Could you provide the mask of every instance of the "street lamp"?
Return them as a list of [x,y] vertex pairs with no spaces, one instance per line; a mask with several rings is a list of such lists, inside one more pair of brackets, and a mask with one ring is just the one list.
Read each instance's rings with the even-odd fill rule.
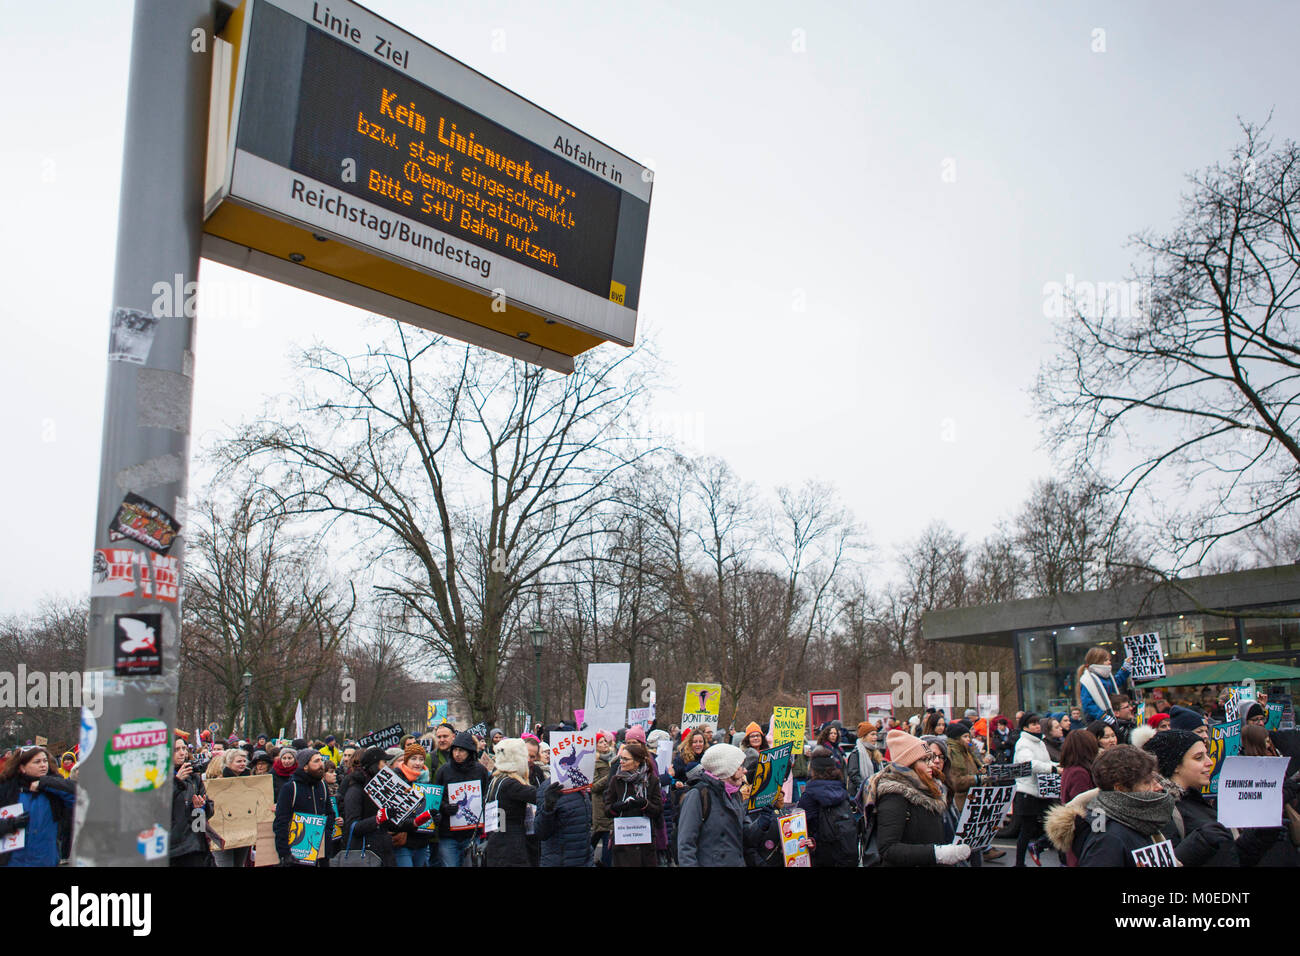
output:
[[242,674],[242,682],[245,696],[244,733],[245,739],[251,739],[250,714],[250,705],[251,687],[253,679],[252,673],[247,670]]
[[535,660],[535,700],[534,721],[541,721],[541,694],[540,665],[542,650],[547,633],[540,623],[534,623],[531,627],[529,632],[534,650]]

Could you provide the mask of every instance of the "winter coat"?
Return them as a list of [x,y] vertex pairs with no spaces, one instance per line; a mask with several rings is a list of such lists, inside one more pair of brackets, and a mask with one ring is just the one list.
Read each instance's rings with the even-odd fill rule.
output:
[[208,854],[208,845],[202,825],[196,833],[194,826],[195,818],[192,797],[197,796],[204,798],[200,808],[205,820],[211,817],[214,811],[214,803],[207,797],[203,778],[199,773],[193,773],[183,782],[173,773],[173,797],[168,850],[169,860],[194,854]]
[[492,867],[526,867],[532,865],[525,839],[526,807],[536,801],[537,791],[533,786],[527,786],[510,776],[502,776],[490,782],[484,796],[484,806],[493,798],[498,802],[499,831],[487,835],[485,854],[485,865]]
[[[828,810],[848,801],[848,794],[840,780],[812,779],[808,783],[797,805],[806,815],[808,835],[816,842],[819,831],[820,814],[822,810]],[[814,866],[832,865],[828,854],[823,852],[823,847],[818,843],[812,854],[812,862]]]
[[[692,778],[692,786],[682,798],[678,811],[677,840],[678,866],[685,867],[745,866],[745,803],[739,792],[728,795],[724,783],[701,769]],[[709,811],[707,817],[702,817],[702,790],[709,792]]]
[[[603,796],[607,812],[614,818],[644,816],[650,818],[653,827],[654,821],[662,817],[662,806],[663,800],[658,778],[652,764],[651,768],[641,768],[641,773],[630,779],[617,772],[613,773]],[[653,844],[613,845],[612,865],[616,867],[631,866],[652,867],[657,865],[657,855]]]
[[328,859],[331,850],[329,836],[333,832],[335,813],[323,780],[316,780],[300,767],[281,789],[276,805],[273,829],[277,854],[282,862],[293,860],[289,842],[290,823],[295,812],[326,816],[324,831],[325,837],[318,865]]
[[969,789],[980,785],[983,779],[981,757],[959,739],[950,739],[948,749],[950,764],[946,775],[948,784],[953,794],[953,807],[959,814],[962,809]]
[[592,815],[592,825],[591,829],[593,833],[606,833],[612,831],[612,819],[604,803],[604,794],[612,774],[610,759],[616,755],[612,750],[608,756],[597,755],[591,787]]
[[[863,784],[882,768],[883,761],[879,750],[873,750],[862,745],[856,745],[847,760],[848,791],[851,797],[857,795]],[[864,759],[864,750],[866,755]]]
[[596,799],[581,790],[565,794],[556,785],[554,801],[549,789],[540,798],[536,818],[536,833],[540,840],[540,865],[544,867],[588,867],[593,865],[593,854],[590,839],[593,811],[598,805],[604,813],[603,799]]
[[1084,826],[1076,830],[1077,865],[1081,867],[1112,867],[1135,868],[1136,864],[1132,856],[1133,851],[1159,842],[1163,838],[1159,834],[1148,837],[1111,817],[1105,818],[1103,826],[1095,810],[1090,809],[1084,819]]
[[[0,865],[52,867],[59,864],[61,830],[69,824],[75,804],[76,782],[64,778],[54,770],[42,777],[35,778],[20,774],[12,779],[0,782],[0,807],[20,803],[27,818],[24,848],[0,855]],[[16,829],[10,821],[0,821],[0,834],[7,834]],[[34,779],[38,784],[37,793],[30,793],[30,787]]]
[[484,803],[491,775],[474,756],[476,752],[476,744],[472,736],[466,731],[460,731],[454,739],[452,747],[465,749],[470,753],[464,763],[457,763],[454,757],[439,767],[434,777],[434,783],[444,786],[443,796],[444,806],[438,826],[439,839],[466,835],[469,831],[451,832],[449,824],[452,814],[447,811],[447,795],[451,787],[460,783],[476,780],[480,782]]
[[948,842],[945,838],[945,802],[921,788],[919,779],[913,770],[902,770],[890,765],[870,782],[866,801],[875,808],[877,846],[883,866],[926,866],[937,865],[933,846]]
[[[1062,789],[1063,803],[1049,808],[1044,819],[1044,832],[1058,851],[1066,855],[1068,867],[1079,866],[1077,850],[1081,849],[1086,835],[1089,805],[1100,791],[1093,787],[1065,799],[1065,778],[1063,774]],[[1067,768],[1067,772],[1078,769],[1083,768]]]
[[280,793],[284,785],[293,778],[297,771],[296,769],[289,774],[281,775],[279,771],[279,759],[273,762],[270,772],[273,782],[273,797],[278,802]]
[[[1106,714],[1113,714],[1108,699],[1104,701],[1095,700],[1087,682],[1080,677],[1078,685],[1080,705],[1086,723],[1101,719]],[[1119,688],[1126,684],[1129,678],[1129,670],[1127,663],[1107,678],[1096,677],[1103,692],[1108,695],[1121,693]]]
[[1216,810],[1196,788],[1184,790],[1171,782],[1165,781],[1164,787],[1179,796],[1169,836],[1175,843],[1175,853],[1184,866],[1197,867],[1236,867],[1240,865],[1238,850],[1231,833],[1218,823]]
[[1022,731],[1017,740],[1012,763],[1032,763],[1033,776],[1017,778],[1015,785],[1017,793],[1024,793],[1036,798],[1040,796],[1035,774],[1048,774],[1054,772],[1054,766],[1047,749],[1041,738],[1027,731]]
[[992,729],[992,722],[990,722],[990,731],[989,746],[995,763],[1012,763],[1012,758],[1019,734],[1015,729],[1009,729],[1005,737]]
[[360,770],[351,777],[345,793],[343,832],[340,845],[344,850],[360,850],[364,848],[378,855],[384,866],[392,867],[396,865],[392,838],[393,828],[391,823],[377,824],[374,818],[379,808],[363,789],[370,779],[364,770]]
[[783,841],[781,833],[779,820],[773,807],[768,806],[750,815],[744,834],[744,855],[746,865],[752,867],[784,867]]
[[674,752],[672,763],[672,775],[675,782],[679,782],[688,787],[690,782],[689,774],[699,766],[699,760],[685,761],[680,754]]
[[1068,803],[1080,794],[1095,788],[1095,783],[1088,767],[1077,766],[1063,768],[1061,775],[1061,803]]

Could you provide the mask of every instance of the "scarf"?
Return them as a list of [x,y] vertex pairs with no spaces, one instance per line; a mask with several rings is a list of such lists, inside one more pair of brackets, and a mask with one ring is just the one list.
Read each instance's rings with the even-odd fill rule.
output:
[[417,771],[403,763],[398,768],[408,782],[415,782],[421,775],[424,771]]
[[1102,679],[1110,679],[1110,665],[1090,665],[1080,677],[1080,687],[1086,686],[1095,705],[1104,713],[1113,714],[1109,699],[1109,694]]
[[863,738],[859,738],[854,744],[859,756],[859,773],[864,779],[874,774],[876,767],[876,763],[873,752],[873,749],[868,746]]
[[1093,806],[1144,836],[1151,837],[1170,823],[1176,800],[1174,794],[1160,791],[1140,792],[1100,791],[1093,802]]
[[278,776],[286,778],[291,777],[297,768],[296,765],[286,768],[277,759],[273,765],[273,772]]

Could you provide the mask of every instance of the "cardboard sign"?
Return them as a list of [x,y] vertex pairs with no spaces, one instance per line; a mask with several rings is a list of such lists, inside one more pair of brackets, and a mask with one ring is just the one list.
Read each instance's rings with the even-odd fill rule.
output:
[[[25,836],[28,828],[24,827],[0,838],[0,851],[5,853],[21,849],[25,846]],[[15,803],[0,808],[0,819],[8,819],[20,816],[24,811],[21,803]]]
[[1250,757],[1237,755],[1228,757],[1224,760],[1218,783],[1217,802],[1218,822],[1229,828],[1258,828],[1279,826],[1282,819],[1282,790],[1290,757]]
[[837,689],[833,691],[811,691],[808,696],[813,735],[827,722],[841,720],[840,693]]
[[1133,680],[1138,681],[1154,680],[1166,676],[1164,656],[1158,633],[1153,632],[1144,634],[1124,636],[1123,641],[1127,654],[1126,666]]
[[595,772],[596,749],[595,730],[579,731],[551,732],[549,738],[551,757],[552,782],[560,784],[566,794],[589,787]]
[[[441,806],[444,787],[440,785],[420,783],[411,783],[412,790],[423,799],[423,810],[434,814]],[[432,815],[429,820],[417,827],[418,830],[433,832],[437,829],[436,819]]]
[[162,613],[116,613],[114,617],[114,675],[122,676],[160,675],[162,671]]
[[449,785],[444,794],[444,812],[451,811],[448,824],[450,829],[454,831],[476,830],[480,825],[483,812],[482,790],[480,782],[476,780]]
[[376,805],[385,809],[390,820],[395,824],[399,824],[418,807],[423,807],[424,803],[423,795],[417,793],[407,781],[389,767],[383,767],[364,787],[364,791]]
[[401,724],[399,723],[363,736],[355,742],[359,750],[374,746],[387,749],[398,745],[405,732]]
[[807,722],[807,708],[776,706],[773,711],[772,734],[774,747],[787,743],[793,743],[799,753],[802,753]]
[[314,863],[321,858],[327,818],[325,814],[308,814],[295,812],[290,822],[289,833],[290,852],[294,859],[304,863]]
[[648,844],[652,842],[652,831],[649,817],[615,817],[614,822],[614,844],[619,845],[629,845]]
[[469,730],[470,735],[478,739],[486,740],[489,728],[485,721],[481,721],[471,727]]
[[1241,724],[1240,720],[1223,724],[1213,724],[1209,726],[1209,740],[1207,747],[1209,754],[1215,761],[1210,784],[1201,788],[1202,795],[1213,796],[1217,794],[1221,770],[1226,759],[1239,754],[1241,738]]
[[[258,842],[258,826],[264,823],[269,826],[274,823],[275,804],[272,775],[264,775],[204,780],[207,793],[214,805],[214,811],[207,823],[209,836],[216,842],[218,850],[252,846]],[[271,851],[272,861],[275,862],[275,852]]]
[[1131,856],[1137,867],[1175,867],[1179,865],[1173,851],[1173,844],[1167,840],[1163,840],[1156,843],[1131,851]]
[[986,770],[986,780],[990,783],[996,783],[1034,775],[1031,762],[1024,762],[1016,764],[990,764]]
[[762,750],[759,754],[759,761],[755,768],[751,788],[751,794],[747,804],[747,811],[754,812],[771,805],[790,771],[793,744],[787,743],[779,747]]
[[707,726],[716,731],[718,725],[721,697],[721,685],[716,683],[688,683],[685,689],[683,705],[682,729]]
[[1035,775],[1040,798],[1055,800],[1060,798],[1061,777],[1059,773],[1040,774]]
[[781,832],[783,857],[786,867],[811,867],[811,857],[809,852],[806,813],[802,810],[796,810],[790,815],[780,818],[779,823]]
[[967,792],[966,800],[959,819],[956,834],[959,841],[970,846],[973,854],[982,853],[990,847],[1014,798],[1015,786],[1011,782],[996,785],[972,787]]
[[590,729],[597,730],[603,729],[615,731],[622,729],[627,722],[627,703],[630,663],[590,663],[587,669],[587,680],[584,704],[584,717]]

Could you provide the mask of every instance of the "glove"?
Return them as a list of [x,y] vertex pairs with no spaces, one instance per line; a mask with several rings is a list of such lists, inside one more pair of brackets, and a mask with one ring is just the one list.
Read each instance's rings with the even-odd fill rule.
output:
[[543,809],[549,813],[554,811],[563,788],[559,783],[552,783],[546,790],[544,794],[543,805]]
[[375,821],[377,825],[385,823],[388,818],[386,810],[381,807],[375,815]]
[[291,856],[286,856],[280,857],[279,866],[284,867],[290,867],[295,866],[296,862],[295,858]]
[[29,813],[23,812],[13,817],[0,819],[0,835],[7,835],[12,833],[27,826],[29,822]]
[[432,815],[430,811],[426,810],[414,819],[414,824],[417,828],[422,826],[432,819]]
[[946,845],[934,845],[936,863],[943,865],[953,865],[968,859],[971,852],[969,846],[964,844],[950,844]]

